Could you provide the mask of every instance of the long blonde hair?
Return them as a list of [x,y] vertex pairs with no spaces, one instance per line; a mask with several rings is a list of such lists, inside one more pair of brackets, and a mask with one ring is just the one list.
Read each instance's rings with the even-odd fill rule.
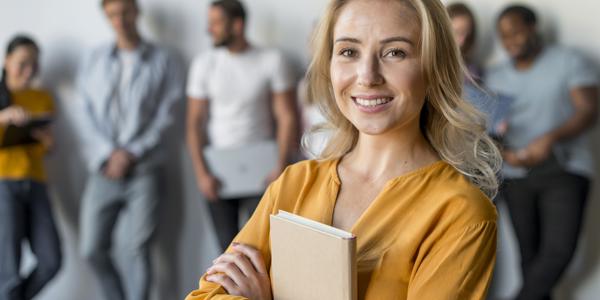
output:
[[[466,176],[487,195],[492,198],[496,195],[498,184],[497,174],[502,162],[499,150],[485,131],[485,117],[469,103],[462,98],[462,88],[464,68],[458,47],[454,39],[446,9],[439,0],[398,0],[413,8],[421,24],[421,38],[420,42],[423,74],[427,87],[427,97],[420,118],[421,129],[424,135],[440,157]],[[333,47],[333,29],[342,8],[352,0],[332,0],[329,5],[313,38],[313,58],[307,74],[309,97],[316,99],[321,111],[327,120],[326,127],[334,131],[329,141],[319,158],[324,159],[335,159],[347,154],[355,147],[359,136],[358,131],[344,116],[337,107],[331,82],[330,69]]]

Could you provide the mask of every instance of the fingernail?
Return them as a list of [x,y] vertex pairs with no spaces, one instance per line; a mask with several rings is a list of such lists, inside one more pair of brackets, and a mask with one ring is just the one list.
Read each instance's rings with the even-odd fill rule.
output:
[[239,245],[239,243],[235,242],[233,242],[232,245],[233,246],[235,247]]

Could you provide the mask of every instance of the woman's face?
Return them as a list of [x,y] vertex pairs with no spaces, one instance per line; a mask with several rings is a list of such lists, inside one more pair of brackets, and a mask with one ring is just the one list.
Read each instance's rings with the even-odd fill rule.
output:
[[38,52],[33,46],[18,46],[16,49],[6,56],[4,64],[4,69],[6,70],[7,82],[11,82],[11,88],[18,89],[23,89],[28,87],[36,74],[38,61]]
[[356,0],[348,3],[341,11],[334,27],[333,39],[334,43],[330,71],[336,102],[343,115],[363,134],[377,135],[404,128],[419,130],[419,116],[424,103],[426,89],[421,67],[421,61],[419,45],[420,28],[416,14],[413,10],[398,1],[372,0]]
[[467,16],[463,15],[459,15],[451,18],[451,23],[455,39],[460,48],[463,55],[469,50],[465,45],[468,37],[472,34],[473,30],[473,25],[471,19]]

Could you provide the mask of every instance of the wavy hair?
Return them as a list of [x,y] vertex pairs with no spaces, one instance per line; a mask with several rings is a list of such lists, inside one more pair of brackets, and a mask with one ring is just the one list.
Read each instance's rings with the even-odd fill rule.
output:
[[[437,0],[395,0],[406,4],[414,10],[421,25],[420,46],[422,69],[427,87],[426,100],[420,116],[420,127],[423,134],[441,158],[467,177],[470,181],[481,189],[490,199],[496,195],[498,187],[497,175],[502,162],[500,153],[494,142],[486,133],[486,120],[483,114],[462,98],[462,86],[465,70],[458,47],[453,37],[449,17],[443,4]],[[342,8],[352,0],[331,0],[312,40],[313,56],[307,75],[309,97],[315,99],[327,121],[325,125],[317,127],[313,130],[330,129],[333,134],[319,157],[321,159],[333,159],[341,157],[351,151],[356,145],[359,134],[357,129],[346,119],[337,106],[333,91],[330,74],[333,46],[333,29]]]

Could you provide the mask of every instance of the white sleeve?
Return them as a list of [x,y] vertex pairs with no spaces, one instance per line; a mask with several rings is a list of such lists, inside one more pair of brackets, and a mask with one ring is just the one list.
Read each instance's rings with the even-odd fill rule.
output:
[[280,52],[275,52],[273,56],[273,67],[271,75],[271,88],[272,92],[278,93],[287,91],[293,88],[295,82],[294,77],[284,56]]
[[207,53],[205,53],[196,57],[193,61],[189,71],[186,90],[186,93],[188,97],[196,99],[208,99],[208,80],[210,76],[212,61],[212,56]]

